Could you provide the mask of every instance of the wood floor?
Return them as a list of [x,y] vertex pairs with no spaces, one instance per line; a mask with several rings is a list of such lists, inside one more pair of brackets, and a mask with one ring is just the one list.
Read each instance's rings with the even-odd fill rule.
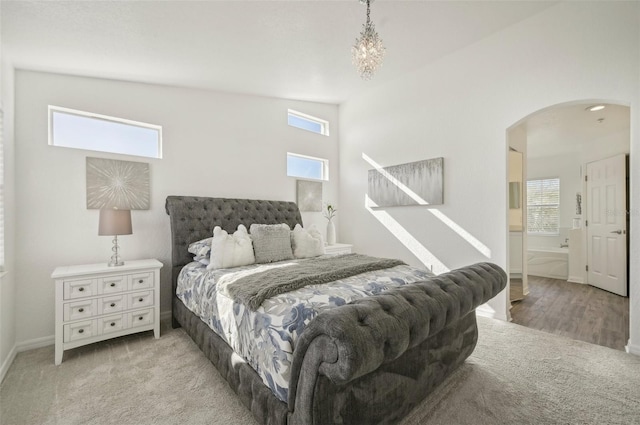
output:
[[[578,284],[556,279],[528,276],[529,292],[522,301],[512,301],[511,315],[513,323],[579,340],[620,350],[624,350],[629,338],[629,298],[616,295],[589,285]],[[512,279],[512,288],[517,291],[521,281]]]

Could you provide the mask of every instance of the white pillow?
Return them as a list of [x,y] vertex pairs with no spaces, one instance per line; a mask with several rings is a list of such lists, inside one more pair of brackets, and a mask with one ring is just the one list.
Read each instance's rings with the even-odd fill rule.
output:
[[236,267],[255,263],[255,258],[251,239],[244,225],[239,225],[236,232],[231,236],[219,226],[214,227],[211,249],[210,263],[206,269],[215,269]]
[[322,255],[325,253],[323,239],[321,234],[313,224],[307,229],[303,228],[300,224],[296,224],[295,228],[291,232],[291,242],[294,258],[307,258]]

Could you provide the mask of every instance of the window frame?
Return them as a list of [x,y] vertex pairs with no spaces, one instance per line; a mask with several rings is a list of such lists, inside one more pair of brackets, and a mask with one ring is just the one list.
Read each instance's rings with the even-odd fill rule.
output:
[[[162,126],[153,124],[115,117],[53,105],[48,105],[48,143],[50,146],[66,148],[79,149],[112,154],[135,156],[153,159],[163,159],[163,154],[162,148],[163,142]],[[54,112],[94,119],[148,129],[158,131],[157,150],[157,156],[150,156],[135,154],[91,149],[82,147],[66,146],[55,144],[53,131],[54,123],[53,116]]]
[[[527,235],[534,236],[560,236],[560,199],[561,195],[560,182],[560,177],[546,177],[544,178],[534,178],[526,180],[527,186],[527,194],[526,201],[527,211],[526,209],[527,216],[526,227]],[[555,206],[557,210],[557,224],[555,232],[532,231],[529,226],[529,217],[533,215],[530,212],[530,207],[553,207]],[[548,181],[551,180],[557,180],[557,190],[558,202],[549,204],[529,204],[529,183],[539,181]]]
[[[287,171],[287,177],[291,177],[299,179],[304,179],[316,181],[329,181],[329,160],[325,158],[315,157],[307,155],[299,154],[291,152],[287,152]],[[319,179],[311,177],[305,176],[293,175],[289,173],[288,161],[290,156],[304,159],[309,160],[319,161],[322,166],[322,178]]]
[[[317,134],[326,136],[330,136],[329,127],[329,121],[316,117],[297,111],[288,108],[287,113],[287,124],[291,127]],[[315,132],[315,131],[303,128],[289,124],[289,118],[291,116],[317,124],[319,124],[321,128],[321,132]]]

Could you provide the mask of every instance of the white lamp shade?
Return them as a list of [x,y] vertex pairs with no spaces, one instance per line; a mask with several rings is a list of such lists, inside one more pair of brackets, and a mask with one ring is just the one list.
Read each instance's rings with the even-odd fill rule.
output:
[[128,235],[132,234],[132,227],[130,210],[108,209],[101,209],[99,219],[99,235],[107,235],[111,236],[118,235]]

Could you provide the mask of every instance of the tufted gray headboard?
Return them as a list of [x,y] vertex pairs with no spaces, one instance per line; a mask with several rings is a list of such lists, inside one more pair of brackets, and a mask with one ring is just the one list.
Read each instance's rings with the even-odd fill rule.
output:
[[165,209],[170,218],[172,245],[172,270],[173,294],[175,294],[176,278],[181,268],[192,260],[192,255],[187,251],[190,243],[212,236],[213,227],[220,226],[229,233],[234,232],[239,224],[244,224],[248,229],[252,223],[269,224],[287,223],[292,229],[298,223],[302,224],[302,219],[298,207],[295,202],[200,197],[178,196],[167,196]]

